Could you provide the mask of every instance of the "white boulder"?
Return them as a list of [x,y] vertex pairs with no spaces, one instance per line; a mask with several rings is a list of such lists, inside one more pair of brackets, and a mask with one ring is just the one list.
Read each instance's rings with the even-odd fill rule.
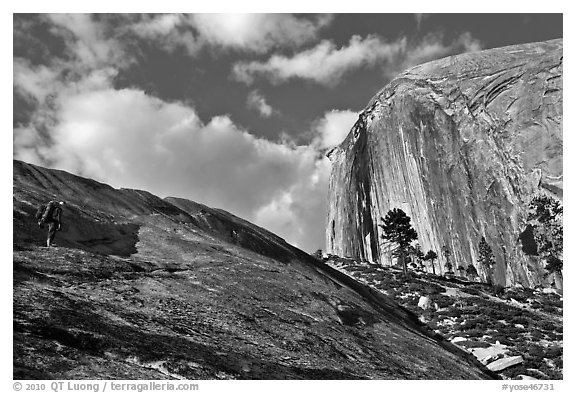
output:
[[521,356],[511,356],[513,357],[508,357],[500,359],[488,364],[487,368],[493,371],[500,371],[523,362],[523,357]]
[[418,307],[424,310],[430,309],[432,307],[432,303],[429,297],[423,296],[421,296],[418,303]]
[[498,343],[486,348],[475,348],[471,349],[472,353],[477,359],[485,364],[489,361],[495,358],[499,355],[507,353],[508,351],[507,347]]

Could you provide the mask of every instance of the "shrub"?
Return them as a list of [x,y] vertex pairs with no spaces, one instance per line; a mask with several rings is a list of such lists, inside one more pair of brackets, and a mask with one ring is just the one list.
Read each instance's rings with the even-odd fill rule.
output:
[[501,297],[503,294],[504,296],[505,289],[503,286],[499,285],[494,285],[491,291],[494,296]]
[[462,288],[462,292],[464,292],[468,294],[477,296],[481,296],[481,292],[475,288],[465,287],[466,288]]
[[468,330],[464,333],[469,337],[481,337],[484,335],[485,331],[482,329],[475,328],[473,329]]
[[541,321],[538,321],[535,323],[536,327],[537,327],[545,331],[554,331],[556,327],[556,326],[553,322],[545,320]]
[[469,330],[477,328],[482,328],[483,331],[487,330],[485,329],[487,324],[486,320],[482,318],[473,318],[475,319],[470,319],[466,321],[465,322],[460,328],[462,330]]
[[563,348],[559,346],[556,345],[551,347],[544,350],[544,357],[551,359],[554,359],[562,356],[563,354]]
[[531,336],[533,340],[541,340],[544,336],[541,332],[537,330],[533,330],[532,332],[531,330]]
[[505,336],[501,334],[496,334],[491,337],[490,341],[494,343],[497,341],[498,341],[502,344],[508,346],[513,346],[514,344],[514,342],[513,342]]
[[437,303],[439,307],[440,308],[444,308],[453,305],[455,301],[452,297],[444,295],[436,295],[431,297],[431,300]]
[[561,357],[559,357],[555,359],[554,358],[553,362],[555,366],[561,369],[563,369],[563,358]]
[[511,321],[512,324],[521,324],[525,326],[527,328],[530,323],[530,322],[528,318],[521,316],[516,316],[518,317],[513,317]]
[[429,284],[426,284],[423,290],[424,292],[425,293],[429,295],[439,294],[444,292],[444,288],[438,285],[431,283],[427,283]]
[[462,310],[456,307],[450,307],[446,313],[445,315],[449,317],[461,317],[463,313]]

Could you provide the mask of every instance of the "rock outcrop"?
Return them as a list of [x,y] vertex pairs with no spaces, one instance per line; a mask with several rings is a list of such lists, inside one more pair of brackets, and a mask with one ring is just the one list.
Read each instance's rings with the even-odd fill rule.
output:
[[544,192],[562,201],[562,39],[547,42],[519,45],[454,56],[421,65],[404,72],[392,81],[372,99],[345,140],[328,154],[333,163],[330,185],[326,238],[326,252],[373,262],[389,263],[391,257],[382,243],[379,222],[389,209],[400,208],[411,216],[423,250],[434,249],[440,257],[440,272],[445,271],[441,247],[448,246],[453,267],[475,264],[480,275],[486,274],[478,262],[478,242],[483,235],[493,251],[496,263],[494,274],[496,283],[509,285],[517,283],[531,286],[542,283],[544,270],[537,258],[523,252],[519,236],[526,229],[527,205],[535,194]]
[[[226,212],[177,198],[162,199],[144,191],[119,189],[64,172],[13,161],[13,210],[13,373],[14,379],[424,379],[481,379],[497,377],[474,358],[419,322],[417,316],[378,292],[333,269],[267,231]],[[51,199],[66,199],[63,230],[56,235],[56,248],[44,248],[46,229],[38,229],[34,217],[37,204]]]

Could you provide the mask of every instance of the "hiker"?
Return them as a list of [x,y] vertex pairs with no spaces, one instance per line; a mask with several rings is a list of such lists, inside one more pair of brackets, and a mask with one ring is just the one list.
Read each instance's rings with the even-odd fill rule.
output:
[[48,224],[47,247],[55,246],[53,242],[55,237],[56,231],[60,231],[61,229],[62,207],[66,204],[62,201],[59,202],[55,201],[51,201],[45,205],[40,207],[37,213],[37,218],[40,217],[38,220],[38,225],[41,229],[44,224]]

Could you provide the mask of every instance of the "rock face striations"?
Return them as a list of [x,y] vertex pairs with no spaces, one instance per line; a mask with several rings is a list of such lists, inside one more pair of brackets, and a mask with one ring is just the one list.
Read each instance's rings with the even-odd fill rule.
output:
[[[424,379],[485,379],[497,377],[474,358],[422,324],[415,315],[380,293],[333,269],[267,231],[226,212],[178,198],[162,199],[144,191],[113,188],[107,185],[63,172],[14,161],[13,168],[13,375],[15,379]],[[43,247],[47,230],[37,228],[34,216],[37,204],[52,199],[64,199],[63,230],[56,235],[56,248]]]
[[484,236],[492,249],[496,262],[494,273],[496,283],[509,285],[516,283],[532,286],[543,282],[543,269],[536,258],[523,253],[519,235],[526,229],[527,205],[536,193],[545,193],[562,201],[562,40],[519,45],[459,55],[420,65],[405,72],[393,80],[372,99],[343,143],[329,153],[333,166],[330,184],[326,239],[326,252],[385,264],[391,258],[381,241],[380,219],[392,208],[400,208],[411,216],[423,250],[432,249],[439,253],[443,270],[441,247],[448,246],[454,268],[474,264],[482,275],[483,269],[477,265],[479,240]]

